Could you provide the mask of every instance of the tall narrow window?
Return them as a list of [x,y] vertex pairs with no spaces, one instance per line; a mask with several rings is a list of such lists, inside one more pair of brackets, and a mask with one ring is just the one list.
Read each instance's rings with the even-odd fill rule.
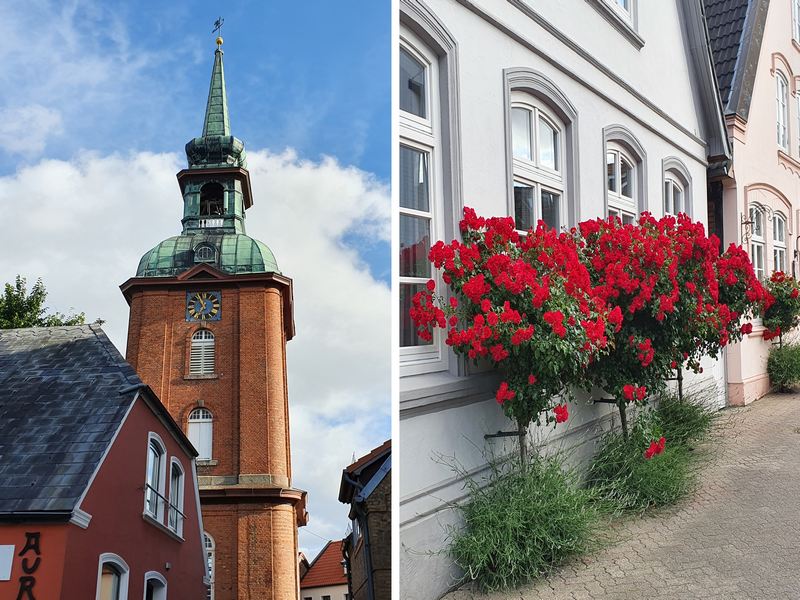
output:
[[779,146],[788,153],[789,149],[788,117],[788,84],[786,79],[782,73],[776,71],[776,77],[777,89],[776,93],[777,129],[777,141]]
[[167,600],[167,588],[166,579],[160,574],[156,572],[150,571],[145,574],[145,591],[144,600]]
[[664,214],[677,215],[682,212],[686,212],[686,208],[684,200],[685,192],[683,185],[675,178],[668,176],[664,182]]
[[606,172],[608,207],[608,216],[620,219],[623,224],[630,224],[634,222],[638,213],[637,204],[637,162],[629,152],[619,144],[609,142],[607,146],[606,159]]
[[773,271],[777,271],[786,272],[786,221],[782,214],[775,214],[773,218]]
[[513,165],[513,183],[514,216],[517,229],[521,231],[535,229],[540,220],[552,228],[559,229],[564,221],[564,185],[562,149],[562,138],[563,124],[532,96],[521,92],[512,92],[512,105],[510,111]]
[[145,495],[145,510],[156,519],[161,521],[163,515],[164,505],[164,489],[165,467],[166,451],[162,443],[151,434],[148,445],[148,450],[146,472]]
[[119,555],[111,553],[103,553],[99,555],[98,565],[97,584],[95,598],[97,600],[127,600],[128,596],[129,568],[127,564]]
[[198,452],[198,460],[208,460],[212,459],[213,443],[213,417],[211,412],[204,408],[197,408],[191,412],[188,418],[188,429],[187,434],[189,439]]
[[183,524],[184,520],[183,508],[184,500],[184,473],[180,464],[176,459],[172,459],[170,478],[169,498],[168,527],[178,535],[182,535]]
[[198,375],[213,374],[215,366],[215,339],[213,334],[210,330],[204,329],[200,329],[192,335],[191,342],[189,373],[193,375]]
[[792,25],[793,23],[792,31],[793,39],[798,42],[800,42],[800,0],[792,0]]
[[418,37],[404,30],[401,35],[399,82],[400,97],[399,194],[399,264],[400,360],[404,375],[439,370],[446,367],[447,356],[441,332],[435,329],[431,340],[420,337],[409,314],[416,294],[424,289],[427,282],[438,277],[431,267],[428,256],[432,243],[443,236],[442,226],[443,198],[441,160],[440,106],[437,86],[438,78],[438,61],[436,56]]
[[215,543],[212,537],[207,532],[203,532],[203,536],[209,586],[207,589],[207,600],[214,600],[214,584],[215,562]]
[[752,232],[750,244],[750,250],[751,260],[756,275],[759,279],[764,280],[766,274],[764,256],[765,249],[764,228],[764,211],[758,206],[751,206],[749,210],[750,221],[752,221]]

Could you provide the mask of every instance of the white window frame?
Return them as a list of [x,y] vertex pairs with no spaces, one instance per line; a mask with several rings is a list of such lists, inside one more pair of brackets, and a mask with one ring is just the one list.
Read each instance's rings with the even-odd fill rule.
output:
[[[756,276],[762,281],[765,281],[767,276],[767,268],[765,262],[766,245],[764,236],[765,222],[765,210],[759,204],[752,204],[749,209],[749,219],[753,221],[752,228],[752,233],[750,241],[750,256]],[[756,231],[756,225],[760,221],[761,227],[760,235]]]
[[778,146],[786,152],[789,152],[790,137],[789,128],[789,87],[788,80],[781,71],[776,71],[776,130]]
[[194,332],[190,339],[189,366],[188,372],[190,376],[195,375],[213,375],[215,372],[216,356],[216,337],[210,329],[202,328]]
[[[167,455],[166,446],[160,436],[154,432],[149,432],[148,435],[144,497],[144,514],[163,524],[165,513],[165,491]],[[150,462],[151,448],[157,447],[160,451],[158,454],[159,468],[158,473],[158,482],[151,482],[151,475]],[[151,508],[151,498],[155,505],[155,512]],[[153,486],[152,483],[157,483],[157,486]]]
[[636,22],[637,0],[627,0],[628,8],[626,9],[623,5],[624,0],[605,0],[619,16],[633,26]]
[[208,585],[207,600],[214,600],[214,591],[215,557],[216,543],[212,536],[206,531],[203,532],[204,555],[206,558],[206,566]]
[[[559,195],[557,229],[564,228],[567,220],[566,199],[566,190],[564,174],[565,162],[565,125],[533,96],[524,92],[512,90],[509,115],[513,115],[513,109],[520,109],[530,112],[530,160],[513,155],[513,126],[508,128],[512,136],[512,153],[513,185],[519,184],[532,188],[533,201],[532,228],[536,229],[538,222],[542,217],[542,191],[549,191]],[[545,121],[556,133],[555,169],[542,164],[539,143],[541,121]],[[514,204],[512,218],[516,219],[516,206]],[[527,230],[519,229],[520,233],[526,233]],[[514,195],[512,190],[512,200]]]
[[792,39],[799,43],[800,43],[800,0],[792,0]]
[[[169,505],[167,511],[167,527],[177,535],[182,538],[185,515],[183,514],[184,506],[186,478],[184,469],[179,459],[173,456],[170,461],[169,497],[168,498]],[[174,480],[173,475],[176,471],[179,473],[177,490],[173,484]]]
[[[620,144],[610,140],[606,145],[606,151],[604,156],[605,166],[605,183],[608,206],[608,215],[620,218],[624,224],[634,223],[638,217],[639,212],[638,207],[639,190],[638,175],[639,163],[633,155]],[[621,165],[623,159],[631,165],[630,181],[632,192],[631,198],[622,194]],[[609,164],[608,155],[613,155],[616,190],[609,189],[607,169]]]
[[[664,214],[669,215],[676,216],[680,213],[687,213],[687,205],[686,207],[687,197],[686,190],[684,184],[678,178],[669,173],[664,179]],[[680,192],[680,206],[676,206],[675,197],[676,190]]]
[[773,215],[772,223],[773,263],[773,271],[779,271],[786,272],[787,265],[786,260],[786,238],[787,234],[786,223],[787,225],[786,217],[781,213],[777,212]]
[[[187,419],[187,436],[195,448],[198,452],[197,461],[206,461],[213,460],[213,414],[207,407],[197,407],[191,411]],[[207,437],[207,441],[203,440]]]
[[151,581],[157,581],[161,586],[161,588],[157,590],[153,597],[153,600],[167,600],[167,581],[165,577],[158,572],[154,571],[147,571],[144,577],[143,600],[147,600],[147,584]]
[[[444,198],[441,153],[442,144],[440,118],[439,69],[437,57],[418,37],[406,29],[401,29],[399,46],[426,67],[425,82],[427,118],[399,110],[399,145],[428,154],[429,213],[400,206],[399,214],[427,218],[430,223],[430,244],[444,238]],[[443,330],[434,327],[432,343],[400,347],[399,356],[401,376],[412,375],[447,370],[449,358]],[[429,278],[400,276],[399,286],[412,284],[425,285]],[[437,292],[444,289],[441,277],[431,264],[431,279],[437,282]]]
[[112,553],[101,553],[98,560],[98,565],[95,600],[101,600],[100,591],[101,593],[102,572],[104,565],[109,564],[118,570],[120,577],[119,600],[127,600],[128,596],[129,578],[130,568],[123,558],[116,554]]

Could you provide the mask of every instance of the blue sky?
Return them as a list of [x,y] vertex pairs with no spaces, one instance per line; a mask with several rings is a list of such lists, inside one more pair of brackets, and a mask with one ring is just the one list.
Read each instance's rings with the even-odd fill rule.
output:
[[221,11],[219,3],[188,1],[120,3],[103,0],[29,0],[0,4],[4,49],[0,102],[0,203],[6,211],[5,252],[0,253],[0,285],[21,273],[31,283],[41,276],[47,288],[49,308],[62,312],[84,311],[89,319],[104,318],[104,330],[121,351],[125,349],[128,308],[117,287],[134,274],[140,257],[159,241],[180,232],[181,199],[174,174],[185,166],[184,143],[201,133],[214,50],[213,22],[222,13],[226,80],[232,130],[247,146],[255,203],[247,213],[247,232],[271,246],[283,273],[293,278],[297,336],[287,346],[294,484],[309,491],[310,524],[300,532],[300,548],[312,558],[328,539],[341,538],[347,525],[347,508],[336,501],[342,467],[391,437],[389,309],[390,155],[390,2],[386,0],[275,2],[238,2]]
[[[222,13],[226,78],[233,133],[249,147],[278,152],[289,146],[309,160],[326,154],[371,173],[386,183],[390,177],[390,2],[382,1],[239,2],[223,5],[217,2],[45,2],[33,1],[0,8],[0,18],[7,33],[4,63],[13,68],[0,70],[0,86],[13,92],[0,101],[0,111],[31,105],[37,107],[41,134],[27,147],[8,149],[23,133],[14,129],[0,134],[0,174],[8,174],[43,157],[68,159],[83,149],[104,153],[133,151],[180,152],[187,140],[201,132],[214,46],[213,22]],[[376,244],[354,232],[342,239],[357,249],[378,277],[390,280],[388,245]],[[56,68],[45,81],[34,81],[30,74]],[[16,112],[10,120],[25,124]],[[55,65],[48,52],[59,54]]]

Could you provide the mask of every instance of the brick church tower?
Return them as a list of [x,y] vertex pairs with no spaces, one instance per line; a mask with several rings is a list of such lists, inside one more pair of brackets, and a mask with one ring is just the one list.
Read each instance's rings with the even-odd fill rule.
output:
[[292,488],[285,347],[294,334],[292,280],[281,274],[270,248],[245,234],[245,210],[254,204],[243,143],[230,133],[220,37],[215,56],[202,136],[186,144],[188,167],[176,174],[183,200],[182,234],[166,239],[142,257],[135,276],[120,287],[130,306],[127,360],[155,392],[198,449],[198,477],[206,546],[211,566],[211,597],[215,600],[281,600],[299,598],[297,527],[306,524],[305,492]]

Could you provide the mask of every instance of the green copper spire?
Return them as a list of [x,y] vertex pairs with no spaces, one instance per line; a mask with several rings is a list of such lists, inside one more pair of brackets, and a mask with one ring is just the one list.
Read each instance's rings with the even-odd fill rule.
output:
[[224,51],[218,47],[216,51],[212,73],[204,122],[203,137],[215,135],[222,136],[231,136],[222,56]]
[[202,136],[194,139],[186,144],[186,154],[190,169],[201,168],[217,168],[234,167],[247,168],[245,151],[243,142],[232,135],[229,120],[223,62],[222,39],[218,37],[210,84]]

